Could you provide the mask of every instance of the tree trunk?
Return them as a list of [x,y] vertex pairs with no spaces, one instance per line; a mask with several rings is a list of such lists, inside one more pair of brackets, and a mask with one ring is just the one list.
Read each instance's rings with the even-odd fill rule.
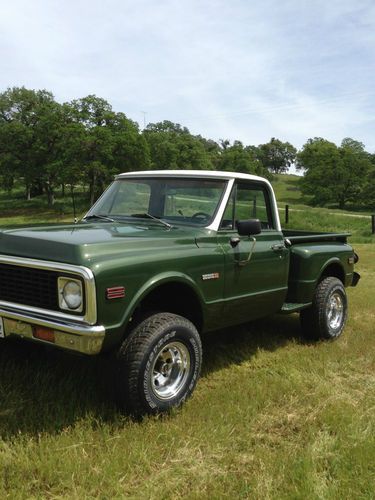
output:
[[64,197],[65,195],[65,185],[63,182],[61,185],[61,196]]
[[54,205],[54,200],[55,202],[54,196],[54,192],[52,187],[49,182],[45,184],[45,191],[47,195],[48,206],[51,207]]
[[31,187],[28,183],[26,186],[26,197],[27,201],[30,201],[31,199]]
[[54,195],[53,191],[49,189],[47,192],[48,206],[51,207],[54,205],[54,200],[55,202]]

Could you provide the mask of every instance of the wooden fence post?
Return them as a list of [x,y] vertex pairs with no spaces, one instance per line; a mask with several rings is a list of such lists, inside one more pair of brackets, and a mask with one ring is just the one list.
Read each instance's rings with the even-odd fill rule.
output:
[[286,205],[285,208],[285,223],[288,224],[289,220],[289,205]]

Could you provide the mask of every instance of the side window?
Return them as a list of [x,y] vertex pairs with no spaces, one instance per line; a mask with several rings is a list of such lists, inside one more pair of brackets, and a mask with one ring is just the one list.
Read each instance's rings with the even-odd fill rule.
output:
[[265,187],[257,184],[239,183],[233,187],[233,191],[227,205],[220,227],[222,229],[234,229],[236,220],[257,219],[261,220],[262,229],[272,229],[274,226],[268,192]]

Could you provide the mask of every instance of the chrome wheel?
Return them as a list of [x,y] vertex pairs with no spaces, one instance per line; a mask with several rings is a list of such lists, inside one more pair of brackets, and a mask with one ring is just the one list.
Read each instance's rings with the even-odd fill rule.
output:
[[318,283],[313,296],[313,301],[311,307],[302,310],[300,316],[302,328],[307,338],[311,340],[324,339],[337,339],[342,333],[347,319],[348,305],[346,293],[343,283],[337,278],[332,276],[328,276]]
[[344,318],[345,311],[344,306],[343,299],[340,293],[336,292],[331,295],[329,300],[327,314],[327,318],[329,327],[333,330],[335,330],[341,326]]
[[154,393],[159,399],[164,400],[174,399],[184,386],[189,374],[190,368],[190,354],[188,348],[180,342],[171,342],[164,346],[157,354],[151,370],[151,386]]

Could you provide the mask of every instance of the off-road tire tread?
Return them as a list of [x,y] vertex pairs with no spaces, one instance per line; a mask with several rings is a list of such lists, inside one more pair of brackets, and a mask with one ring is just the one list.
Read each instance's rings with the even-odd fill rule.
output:
[[[160,328],[171,327],[175,327],[176,323],[193,331],[201,353],[202,347],[200,337],[195,327],[190,321],[183,317],[170,313],[162,313],[157,313],[147,318],[137,325],[125,339],[117,353],[118,367],[115,384],[121,384],[121,389],[116,391],[118,402],[122,408],[126,408],[127,412],[135,416],[139,416],[145,413],[150,413],[150,408],[146,407],[140,400],[138,392],[138,378],[141,365],[144,360],[144,353],[148,349],[153,338],[159,334]],[[186,399],[192,391],[191,391],[182,399]]]
[[330,289],[334,286],[339,286],[341,289],[346,300],[346,294],[345,289],[342,283],[338,278],[330,276],[325,278],[317,285],[314,296],[312,306],[309,308],[301,311],[300,316],[301,325],[304,335],[311,340],[325,339],[327,340],[336,338],[340,336],[344,328],[347,317],[347,301],[345,301],[345,317],[340,332],[335,336],[330,335],[327,329],[325,314],[325,305]]

